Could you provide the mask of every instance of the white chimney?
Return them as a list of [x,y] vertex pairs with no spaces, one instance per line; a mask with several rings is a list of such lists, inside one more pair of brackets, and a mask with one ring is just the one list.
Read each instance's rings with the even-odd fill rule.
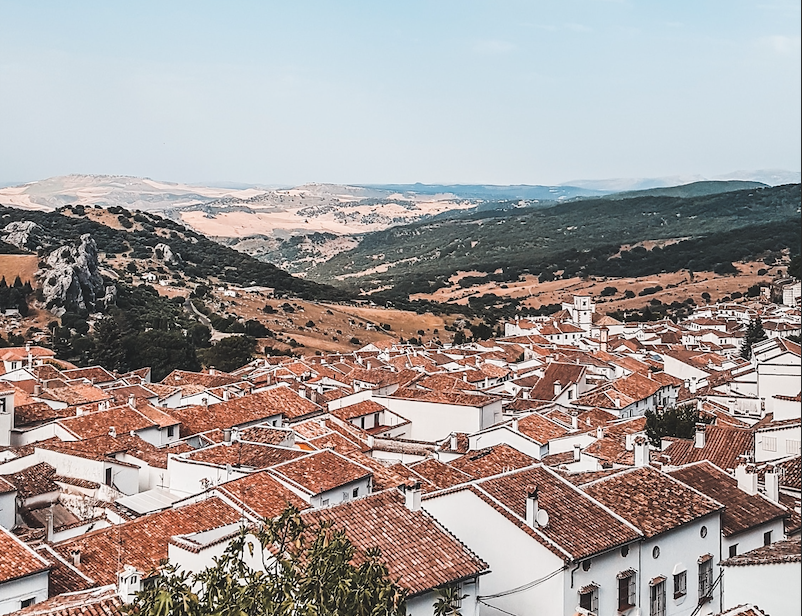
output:
[[411,486],[405,486],[404,493],[405,491],[405,505],[409,510],[414,511],[420,510],[421,504],[421,482],[417,482]]
[[539,510],[539,501],[538,488],[535,486],[528,486],[526,497],[526,516],[525,520],[528,525],[533,528],[536,528],[538,524],[537,521]]
[[635,435],[631,434],[626,434],[625,437],[625,449],[628,451],[633,451],[634,449],[634,442],[633,442]]
[[735,470],[735,476],[739,488],[745,492],[751,495],[757,494],[757,473],[753,464],[740,464]]
[[226,445],[230,445],[232,440],[232,432],[231,428],[225,428],[222,430],[223,436],[223,443]]
[[555,398],[557,396],[561,393],[562,389],[562,388],[561,384],[559,380],[555,380],[553,385],[554,389],[554,394]]
[[208,397],[203,397],[201,400],[202,404],[204,407],[208,407]]
[[650,461],[650,452],[647,439],[644,436],[640,435],[634,438],[634,463],[635,467],[641,467],[649,465]]
[[457,436],[456,434],[452,433],[450,437],[450,450],[453,451],[457,451],[458,447]]
[[110,426],[108,432],[109,436],[114,437],[116,437],[117,436],[116,429],[114,426]]
[[573,447],[573,461],[575,462],[579,462],[581,458],[581,448],[580,444],[576,443]]
[[527,388],[522,391],[522,395],[523,399],[529,399],[530,397],[530,392]]
[[695,376],[691,376],[690,379],[689,386],[688,386],[690,393],[695,394],[697,391],[698,379],[699,378]]
[[697,424],[696,427],[694,437],[694,448],[704,448],[706,441],[705,424]]
[[299,395],[304,398],[306,398],[307,392],[305,387],[300,387],[298,391]]
[[605,430],[603,426],[598,426],[596,431],[596,435],[597,439],[601,439],[604,438],[605,434]]
[[37,382],[37,383],[34,384],[33,392],[33,396],[37,397],[41,395],[41,388],[42,390],[41,384]]
[[72,558],[73,565],[76,567],[80,566],[81,562],[81,551],[80,549],[70,550],[70,554]]
[[578,430],[578,413],[576,412],[572,412],[571,415],[571,429],[574,431]]
[[512,421],[512,430],[518,433],[519,429],[519,421],[517,417],[514,417]]
[[620,398],[616,397],[613,401],[616,409],[620,409],[621,407],[621,402]]
[[125,565],[122,571],[118,572],[117,577],[117,590],[120,600],[125,604],[131,604],[136,598],[136,593],[141,591],[141,585],[142,573],[130,565]]
[[606,353],[608,350],[609,331],[608,328],[603,326],[600,330],[600,350]]
[[367,440],[367,446],[369,449],[373,449],[375,445],[375,437],[372,435],[368,435]]
[[134,394],[133,393],[128,395],[128,404],[130,407],[135,409],[136,407]]
[[223,397],[223,401],[227,401],[230,399],[230,395],[228,390],[224,388],[222,396]]
[[779,474],[778,469],[775,468],[765,473],[765,484],[766,496],[774,502],[779,502]]

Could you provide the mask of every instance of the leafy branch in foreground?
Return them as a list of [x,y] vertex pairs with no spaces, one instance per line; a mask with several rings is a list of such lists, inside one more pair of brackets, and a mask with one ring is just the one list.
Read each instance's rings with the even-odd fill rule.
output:
[[129,614],[143,616],[330,616],[345,614],[356,616],[400,616],[405,614],[405,591],[391,581],[377,549],[358,554],[343,532],[326,525],[311,527],[303,522],[297,509],[290,506],[276,520],[265,520],[256,528],[243,528],[213,565],[197,573],[181,572],[174,566],[165,566],[124,611]]

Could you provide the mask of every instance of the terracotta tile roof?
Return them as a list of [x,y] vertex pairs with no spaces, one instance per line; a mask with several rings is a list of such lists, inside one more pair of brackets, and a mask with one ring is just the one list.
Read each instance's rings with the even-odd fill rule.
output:
[[530,398],[538,400],[553,400],[557,397],[554,390],[558,380],[563,390],[568,386],[579,381],[586,370],[586,366],[557,362],[552,362],[545,370],[544,375],[532,389],[530,393]]
[[56,596],[14,613],[15,616],[120,616],[122,604],[117,594],[116,586],[106,586],[99,588],[94,588],[73,594]]
[[116,376],[101,366],[91,366],[89,367],[64,370],[61,372],[67,379],[84,379],[88,381],[92,384],[109,383],[117,380]]
[[607,424],[613,421],[617,420],[617,416],[605,410],[597,408],[593,408],[586,411],[579,412],[577,417],[578,429],[581,430],[591,430]]
[[575,400],[572,404],[582,407],[583,406],[617,410],[624,408],[636,402],[636,400],[618,391],[610,386],[605,386],[601,388],[591,391]]
[[646,466],[620,472],[584,485],[582,489],[593,498],[603,504],[639,529],[647,537],[652,537],[713,513],[723,508],[720,504],[699,494],[679,481],[651,467]]
[[50,358],[55,357],[55,352],[50,349],[38,346],[31,346],[29,350],[24,347],[10,347],[0,351],[0,360],[7,361],[12,361],[27,360],[29,353],[34,358]]
[[524,417],[518,418],[518,431],[541,444],[546,444],[552,439],[558,438],[566,435],[569,431],[552,420],[537,413],[533,413]]
[[776,542],[729,558],[725,560],[720,564],[723,566],[743,566],[788,563],[798,562],[802,561],[802,544],[799,537]]
[[321,450],[274,466],[270,471],[276,476],[297,486],[312,495],[320,494],[346,484],[372,476],[371,470],[345,457],[330,450]]
[[[42,543],[34,548],[37,553],[51,564],[49,579],[50,586],[49,593],[51,596],[88,589],[94,585],[93,581],[85,576],[70,563],[64,559],[48,544]],[[37,606],[43,606],[46,604],[41,603]],[[23,613],[27,613],[26,609]]]
[[240,442],[235,442],[228,444],[220,443],[187,453],[182,457],[186,459],[209,464],[222,465],[230,465],[234,468],[264,469],[306,455],[303,451],[268,445]]
[[239,440],[244,442],[274,445],[278,445],[294,437],[294,433],[288,429],[277,428],[269,426],[260,426],[258,425],[238,430]]
[[580,487],[584,485],[592,482],[624,471],[626,469],[622,469],[609,469],[594,471],[567,471],[559,469],[555,469],[560,475],[562,477],[573,484]]
[[406,388],[397,390],[391,397],[412,400],[464,406],[481,407],[488,405],[499,400],[499,398],[482,394],[475,394],[464,392],[424,391]]
[[557,555],[565,559],[578,560],[636,540],[641,536],[639,532],[601,506],[587,495],[552,471],[540,465],[481,481],[476,484],[479,489],[504,509],[512,513],[519,526],[529,528],[525,522],[527,492],[533,487],[537,487],[539,508],[545,510],[549,516],[548,526],[532,530],[532,535]]
[[786,488],[798,491],[802,490],[802,458],[798,455],[788,459],[770,463],[771,466],[780,469],[780,486]]
[[448,488],[453,486],[471,481],[474,477],[462,471],[455,467],[444,463],[434,458],[429,458],[424,460],[412,463],[409,466],[414,472],[439,489]]
[[74,384],[62,387],[45,389],[44,388],[39,397],[44,400],[48,400],[65,403],[70,406],[75,406],[83,404],[90,404],[111,399],[111,397],[108,393],[101,389],[92,385],[84,384]]
[[[116,584],[116,573],[124,565],[132,565],[147,575],[159,565],[159,561],[167,557],[169,539],[173,535],[190,533],[214,528],[236,522],[240,519],[240,513],[215,496],[199,502],[143,516],[131,521],[90,532],[54,545],[54,549],[65,559],[72,561],[70,551],[81,550],[81,560],[78,569],[99,584]],[[119,567],[117,555],[121,555]]]
[[64,417],[70,417],[75,415],[75,409],[68,407],[60,409],[54,409],[43,402],[35,402],[30,404],[20,405],[15,404],[14,413],[15,427],[25,427],[54,420]]
[[386,408],[372,400],[365,400],[360,402],[329,411],[331,414],[340,419],[345,421],[364,416],[383,412]]
[[0,552],[2,556],[0,560],[0,583],[6,582],[47,570],[50,566],[48,562],[31,549],[5,528],[0,527]]
[[668,474],[725,506],[722,516],[722,532],[724,536],[732,536],[768,522],[786,517],[786,510],[759,494],[751,495],[740,489],[735,479],[709,462],[701,462],[687,465],[668,472]]
[[170,415],[181,420],[183,437],[204,432],[217,428],[222,429],[259,422],[280,414],[289,419],[294,419],[305,415],[322,412],[322,408],[296,393],[287,387],[280,386],[208,406],[190,406],[170,410]]
[[60,489],[53,479],[56,474],[56,469],[44,461],[14,473],[3,475],[2,478],[16,489],[19,497],[23,499],[27,499],[31,497],[52,492],[58,492]]
[[456,438],[456,449],[452,449],[451,437],[444,439],[439,445],[438,450],[443,452],[458,453],[465,453],[469,451],[470,441],[467,433],[456,432],[451,434]]
[[707,425],[705,429],[705,442],[704,447],[696,448],[692,439],[676,439],[663,451],[659,460],[676,467],[694,462],[706,460],[723,469],[730,471],[736,468],[741,460],[741,455],[753,453],[754,444],[753,433],[749,430]]
[[302,520],[311,524],[331,522],[334,528],[343,530],[358,552],[354,559],[357,564],[369,548],[380,548],[381,560],[386,563],[390,577],[413,596],[455,581],[481,574],[489,569],[488,565],[444,528],[424,510],[412,511],[404,505],[404,496],[397,491],[391,489],[330,508],[302,514]]
[[661,389],[662,385],[661,383],[636,372],[628,376],[613,381],[612,386],[618,391],[628,396],[634,400],[643,400],[654,394]]
[[348,457],[355,452],[361,452],[363,448],[356,442],[348,438],[337,432],[332,431],[324,435],[313,438],[308,441],[315,449],[331,449],[339,453]]
[[449,465],[475,478],[484,478],[528,466],[538,461],[534,458],[504,443],[476,451],[470,451],[461,457],[449,462]]
[[113,403],[116,405],[124,404],[128,402],[131,395],[136,399],[158,399],[159,395],[153,390],[140,384],[135,384],[131,385],[126,385],[115,387],[104,388],[105,391],[112,396]]
[[114,407],[107,410],[97,411],[67,418],[60,418],[57,423],[79,439],[85,439],[110,433],[112,427],[118,435],[153,427],[157,425],[143,414],[127,405],[122,406]]
[[218,486],[216,490],[231,499],[240,507],[244,508],[257,518],[273,518],[280,515],[289,504],[300,510],[306,509],[309,505],[265,471],[260,471],[235,480],[224,483]]
[[190,384],[199,385],[205,388],[217,387],[238,382],[239,378],[217,370],[212,374],[205,372],[194,372],[179,370],[175,370],[162,379],[161,383],[165,385],[176,386],[181,386]]

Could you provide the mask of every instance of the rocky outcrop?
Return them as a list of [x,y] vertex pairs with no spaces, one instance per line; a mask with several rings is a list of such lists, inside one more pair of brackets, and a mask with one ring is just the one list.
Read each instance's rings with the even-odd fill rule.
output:
[[165,263],[178,262],[182,261],[180,254],[176,252],[173,252],[169,245],[162,243],[158,243],[154,248],[154,252],[157,257],[162,259]]
[[36,238],[43,230],[39,225],[31,221],[14,221],[5,226],[0,234],[0,239],[21,249],[27,249],[36,248],[35,244],[37,244]]
[[113,301],[116,297],[116,289],[107,288],[99,271],[98,253],[95,242],[89,234],[80,236],[80,242],[77,246],[69,245],[61,246],[50,253],[46,259],[46,267],[38,273],[42,280],[42,291],[47,305],[56,316],[60,316],[68,310],[92,310],[97,308],[99,303],[106,301]]

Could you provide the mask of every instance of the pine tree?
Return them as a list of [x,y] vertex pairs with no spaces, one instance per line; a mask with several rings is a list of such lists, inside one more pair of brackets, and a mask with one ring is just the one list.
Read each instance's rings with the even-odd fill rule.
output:
[[763,328],[761,319],[759,316],[749,322],[740,350],[741,357],[747,360],[751,359],[752,355],[752,348],[754,344],[767,339],[767,335]]

